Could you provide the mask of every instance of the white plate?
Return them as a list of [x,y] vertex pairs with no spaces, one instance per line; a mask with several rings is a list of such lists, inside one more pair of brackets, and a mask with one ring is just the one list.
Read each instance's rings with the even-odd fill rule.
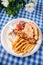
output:
[[10,21],[8,21],[8,22],[3,28],[1,34],[1,42],[5,50],[9,53],[15,56],[20,57],[25,57],[31,55],[36,52],[39,48],[41,44],[42,40],[42,35],[41,31],[36,23],[34,22],[35,24],[38,28],[41,34],[41,38],[37,43],[33,50],[29,53],[25,54],[27,55],[22,56],[21,54],[17,54],[12,50],[12,46],[11,46],[10,42],[7,41],[7,33],[8,35],[7,31],[9,31],[9,27],[10,25],[15,27],[15,26],[20,20],[29,22],[29,21],[33,22],[33,21],[25,18],[16,18],[18,19],[14,19]]

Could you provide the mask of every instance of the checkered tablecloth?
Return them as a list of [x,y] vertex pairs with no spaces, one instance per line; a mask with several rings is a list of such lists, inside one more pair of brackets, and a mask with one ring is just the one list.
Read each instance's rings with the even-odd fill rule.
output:
[[[0,65],[43,65],[43,40],[42,41],[42,43],[38,51],[32,55],[27,57],[22,58],[13,56],[9,54],[6,52],[1,44],[1,38],[0,41]],[[43,39],[43,0],[38,0],[37,3],[37,5],[35,9],[32,13],[30,13],[26,11],[25,10],[24,8],[20,9],[18,13],[15,17],[14,17],[12,14],[9,18],[7,13],[6,15],[6,12],[3,10],[5,9],[0,8],[0,39],[1,37],[1,31],[3,28],[3,26],[6,26],[4,25],[8,23],[8,20],[10,20],[14,18],[19,18],[20,17],[29,19],[34,21],[35,23],[36,21],[36,25],[37,23],[40,28],[42,32],[42,39]]]

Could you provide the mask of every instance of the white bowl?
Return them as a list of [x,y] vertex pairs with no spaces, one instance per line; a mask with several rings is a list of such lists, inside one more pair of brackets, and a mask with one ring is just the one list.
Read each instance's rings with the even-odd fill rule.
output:
[[[1,34],[1,41],[2,45],[7,52],[15,56],[20,57],[25,57],[31,55],[36,52],[39,48],[41,44],[42,40],[42,34],[40,29],[36,23],[31,20],[24,18],[16,18],[18,19],[14,19],[10,21],[8,21],[8,22],[3,28]],[[20,20],[24,21],[29,22],[29,21],[34,23],[38,28],[40,32],[41,36],[41,37],[38,41],[36,45],[31,52],[26,54],[27,55],[22,56],[21,54],[16,54],[13,50],[11,45],[10,42],[7,41],[7,34],[9,33],[7,33],[9,29],[9,27],[10,25],[15,26]]]

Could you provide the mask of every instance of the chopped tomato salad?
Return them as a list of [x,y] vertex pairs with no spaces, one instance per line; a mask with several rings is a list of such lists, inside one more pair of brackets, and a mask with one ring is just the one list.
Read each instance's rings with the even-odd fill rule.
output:
[[24,27],[20,24],[16,24],[18,25],[16,26],[18,30],[22,30],[23,28]]

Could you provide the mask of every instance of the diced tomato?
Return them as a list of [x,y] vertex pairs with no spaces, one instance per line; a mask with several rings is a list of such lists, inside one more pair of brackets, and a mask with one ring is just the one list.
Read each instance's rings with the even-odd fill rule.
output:
[[22,30],[23,28],[23,26],[21,24],[17,24],[17,28],[18,30]]

